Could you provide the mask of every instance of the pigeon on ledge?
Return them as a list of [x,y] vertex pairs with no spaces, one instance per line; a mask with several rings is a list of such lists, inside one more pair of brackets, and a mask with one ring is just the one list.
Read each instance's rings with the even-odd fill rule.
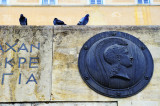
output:
[[81,19],[77,25],[86,25],[88,23],[89,19],[89,15],[88,13],[85,17],[81,18]]
[[27,25],[27,18],[22,15],[24,14],[21,14],[19,19],[20,25]]
[[66,25],[63,21],[59,20],[56,18],[55,18],[53,22],[54,25]]

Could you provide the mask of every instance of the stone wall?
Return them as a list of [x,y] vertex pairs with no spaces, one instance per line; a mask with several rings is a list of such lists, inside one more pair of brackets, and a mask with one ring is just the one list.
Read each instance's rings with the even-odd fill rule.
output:
[[[53,26],[0,26],[0,83],[0,102],[23,102],[41,102],[40,105],[46,102],[50,102],[51,105],[53,102],[57,102],[64,103],[70,101],[74,103],[89,103],[87,102],[96,103],[106,103],[106,105],[131,106],[160,106],[160,86],[159,82],[160,78],[160,74],[159,69],[160,63],[159,58],[160,60],[160,26]],[[78,58],[80,50],[83,44],[90,38],[97,34],[106,31],[119,31],[131,34],[139,39],[147,46],[151,53],[154,60],[154,72],[151,80],[147,87],[137,94],[133,96],[126,98],[122,98],[122,99],[106,97],[99,94],[94,91],[87,86],[82,79],[79,73],[78,66]]]

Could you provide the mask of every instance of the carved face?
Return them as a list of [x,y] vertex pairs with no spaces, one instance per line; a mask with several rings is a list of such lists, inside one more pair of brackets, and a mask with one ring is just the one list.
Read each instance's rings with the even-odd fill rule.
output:
[[132,63],[133,59],[130,55],[129,57],[128,51],[129,50],[125,49],[124,50],[120,56],[120,60],[119,60],[121,65],[126,66],[124,67],[128,67],[132,66]]
[[125,70],[124,67],[128,68],[128,67],[132,66],[132,58],[131,60],[128,54],[128,51],[127,46],[117,45],[119,44],[115,44],[107,48],[104,52],[104,57],[105,61],[111,65],[112,67],[110,71],[110,77],[113,78],[121,78],[125,79],[130,80],[130,79]]

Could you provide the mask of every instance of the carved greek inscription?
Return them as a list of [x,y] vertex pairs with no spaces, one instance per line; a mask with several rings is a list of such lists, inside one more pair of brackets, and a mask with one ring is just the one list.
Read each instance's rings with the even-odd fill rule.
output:
[[[38,65],[40,60],[38,56],[36,57],[28,57],[29,59],[28,59],[25,57],[18,57],[18,63],[15,63],[15,58],[11,58],[7,57],[1,62],[4,62],[4,68],[12,67],[17,68],[22,68],[22,64],[23,65],[27,63],[27,60],[29,60],[28,63],[29,63],[28,66],[30,69],[33,68],[38,68]],[[17,47],[18,44],[16,43],[12,44],[12,45],[7,42],[6,41],[5,46],[0,45],[0,51],[3,55],[4,54],[11,51],[17,53],[21,53],[22,51],[27,53],[31,53],[35,51],[32,50],[38,50],[39,52],[40,48],[40,43],[37,43],[37,45],[33,45],[32,43],[28,49],[25,43],[23,43],[19,46]],[[37,84],[36,78],[35,77],[33,73],[32,73],[28,79],[26,83],[27,84],[31,82],[33,82]],[[4,85],[4,81],[6,76],[9,76],[7,77],[14,75],[13,73],[3,73],[1,79],[2,77],[1,85]],[[18,84],[21,84],[22,76],[21,72],[19,75],[19,79]],[[8,49],[5,49],[6,47]],[[4,46],[5,48],[3,48]],[[19,67],[16,67],[17,66]]]

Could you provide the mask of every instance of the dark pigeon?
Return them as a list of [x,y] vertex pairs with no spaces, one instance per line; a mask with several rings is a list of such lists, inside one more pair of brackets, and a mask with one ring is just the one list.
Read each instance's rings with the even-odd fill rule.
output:
[[56,18],[55,18],[53,22],[54,25],[66,25],[63,21],[59,20]]
[[89,19],[89,15],[88,13],[85,17],[81,18],[81,19],[77,25],[86,25],[88,23]]
[[27,18],[22,15],[24,14],[21,14],[19,19],[20,25],[27,25]]

